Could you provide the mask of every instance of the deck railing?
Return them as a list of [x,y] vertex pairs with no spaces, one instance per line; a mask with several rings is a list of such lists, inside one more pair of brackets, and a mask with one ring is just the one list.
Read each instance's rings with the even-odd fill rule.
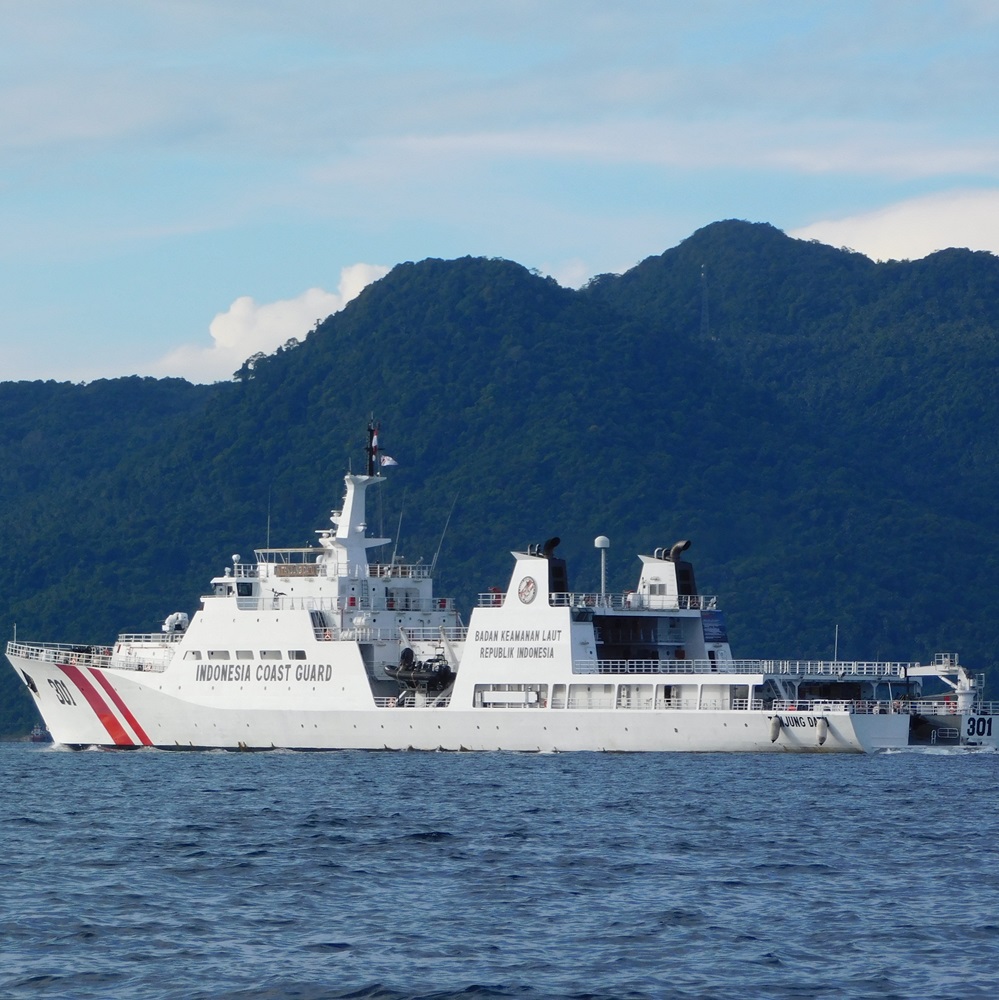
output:
[[[435,598],[402,600],[381,598],[363,601],[355,597],[341,598],[325,598],[310,596],[294,597],[286,596],[280,597],[265,596],[261,597],[236,597],[236,605],[239,611],[254,612],[277,610],[325,611],[329,613],[351,615],[370,611],[405,612],[425,613],[455,610],[455,604],[453,598]],[[232,600],[228,595],[203,595],[202,601]]]
[[932,730],[930,738],[931,745],[935,745],[941,742],[956,742],[960,740],[960,729],[949,727],[943,727]]
[[131,645],[147,645],[155,647],[167,644],[180,642],[184,636],[184,631],[174,632],[136,633],[121,633],[117,638],[116,643],[125,643]]
[[43,662],[102,667],[108,667],[112,650],[107,647],[89,646],[55,643],[26,643],[10,641],[7,646],[7,653],[10,655]]
[[[317,641],[389,642],[398,640],[400,636],[399,627],[377,628],[361,626],[343,628],[320,626],[313,626],[313,633]],[[410,642],[429,642],[440,643],[442,630],[438,627],[422,627],[413,628],[402,626]],[[444,632],[446,638],[449,642],[458,643],[464,642],[468,628],[462,627],[445,627]]]
[[[646,610],[661,611],[689,611],[712,610],[717,608],[717,595],[648,595],[636,593],[616,594],[606,594],[578,592],[556,592],[549,595],[549,605],[557,607],[568,607],[580,609],[590,609],[597,613],[604,611]],[[503,607],[506,594],[501,591],[496,590],[478,594],[478,607]]]
[[639,660],[608,659],[604,660],[573,660],[573,674],[753,674],[795,676],[890,678],[905,678],[908,669],[915,663],[862,661],[808,661],[677,659],[671,660],[645,659]]
[[[960,714],[957,700],[922,699],[909,701],[904,699],[901,703],[902,710],[911,714],[944,716],[951,715],[956,716]],[[975,715],[999,715],[999,702],[991,701],[974,702],[970,710]]]
[[844,712],[851,714],[905,714],[897,702],[870,700],[810,699],[790,699],[788,700],[774,700],[772,707],[773,711],[782,713],[805,712],[817,714]]
[[448,707],[451,699],[451,694],[444,695],[428,696],[427,704],[420,706],[413,706],[411,702],[406,702],[402,696],[375,696],[373,700],[376,707],[381,708],[410,708],[417,707],[438,709]]
[[[318,560],[324,557],[324,550],[313,548],[263,549],[256,550],[257,563],[236,563],[230,572],[234,578],[245,579],[256,579],[261,576],[259,565],[279,571],[274,575],[283,575],[279,570],[290,567],[302,567],[311,571],[305,575],[313,576],[324,575],[321,571],[326,564]],[[431,566],[424,564],[383,564],[373,563],[368,565],[367,579],[406,579],[421,580],[429,578],[431,574]]]
[[154,633],[143,637],[158,640],[158,646],[149,645],[130,648],[123,654],[116,655],[112,664],[113,648],[105,647],[50,643],[38,644],[8,643],[7,650],[10,655],[20,656],[30,660],[92,668],[107,669],[113,665],[115,669],[157,672],[164,671],[173,654],[168,645],[175,640]]
[[315,628],[316,638],[321,641],[338,641],[368,643],[377,642],[389,642],[399,640],[398,628],[377,628],[365,626],[354,626],[340,629],[336,628],[330,629]]

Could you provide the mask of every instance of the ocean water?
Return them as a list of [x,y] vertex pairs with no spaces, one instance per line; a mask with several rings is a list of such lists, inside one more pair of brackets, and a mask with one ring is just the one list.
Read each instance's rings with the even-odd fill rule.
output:
[[0,998],[303,998],[709,998],[996,998],[999,988],[999,753],[905,752],[860,756],[363,753],[85,752],[0,743]]

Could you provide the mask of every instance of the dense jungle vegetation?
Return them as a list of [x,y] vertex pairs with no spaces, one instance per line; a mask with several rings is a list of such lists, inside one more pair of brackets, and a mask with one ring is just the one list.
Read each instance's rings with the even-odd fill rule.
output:
[[[638,582],[637,554],[688,537],[701,591],[721,595],[736,656],[831,657],[837,625],[841,658],[921,660],[948,649],[982,672],[999,665],[999,529],[992,505],[999,492],[999,257],[952,248],[915,262],[873,262],[857,253],[789,238],[769,225],[730,221],[713,224],[622,275],[602,275],[575,292],[509,261],[477,258],[400,264],[343,310],[273,355],[250,358],[230,382],[210,386],[135,377],[91,384],[0,382],[0,637],[33,640],[108,643],[117,632],[155,630],[173,610],[194,611],[210,576],[259,545],[307,545],[340,503],[343,472],[362,467],[365,424],[373,413],[381,423],[383,448],[397,460],[368,519],[411,560],[439,557],[438,588],[470,609],[476,593],[507,582],[511,550],[559,534],[575,590],[600,586],[594,536],[609,535],[608,585],[623,590]],[[0,734],[25,733],[36,719],[30,697],[5,660],[0,675]]]

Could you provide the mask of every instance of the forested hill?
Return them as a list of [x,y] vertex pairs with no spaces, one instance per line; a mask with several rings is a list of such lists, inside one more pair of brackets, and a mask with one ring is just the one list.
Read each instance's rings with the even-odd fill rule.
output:
[[[999,257],[951,249],[917,262],[875,263],[856,253],[791,239],[766,224],[716,223],[620,276],[604,275],[574,292],[509,261],[475,258],[402,264],[297,344],[247,363],[232,383],[196,387],[179,380],[121,379],[89,384],[0,383],[0,637],[58,641],[107,642],[119,631],[155,630],[172,610],[194,611],[207,581],[236,551],[248,556],[258,545],[308,544],[341,498],[343,472],[361,467],[364,427],[372,412],[382,423],[382,446],[398,460],[368,521],[410,559],[438,560],[440,587],[470,609],[476,592],[507,582],[511,550],[559,534],[575,589],[596,588],[600,579],[594,536],[609,535],[608,585],[624,590],[638,581],[637,555],[686,536],[702,592],[720,594],[737,656],[830,656],[837,625],[841,657],[919,659],[950,649],[981,670],[999,664],[999,528],[991,506],[999,490],[999,399],[994,389],[999,350]],[[33,720],[30,703],[9,665],[0,675],[0,732],[24,731]]]

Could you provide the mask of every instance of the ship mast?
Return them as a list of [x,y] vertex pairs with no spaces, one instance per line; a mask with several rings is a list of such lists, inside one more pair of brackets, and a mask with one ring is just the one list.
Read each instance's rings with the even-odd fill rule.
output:
[[367,466],[366,474],[369,476],[374,476],[378,474],[376,471],[377,467],[378,438],[379,424],[372,419],[367,425],[368,441],[366,448]]

